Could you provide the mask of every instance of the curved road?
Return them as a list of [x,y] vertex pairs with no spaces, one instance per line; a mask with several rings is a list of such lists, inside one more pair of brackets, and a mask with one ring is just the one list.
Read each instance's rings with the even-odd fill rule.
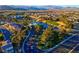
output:
[[[43,52],[45,52],[37,48],[36,47],[37,43],[36,45],[36,41],[34,41],[34,44],[33,42],[31,46],[29,42],[30,37],[33,37],[31,36],[36,34],[34,32],[35,30],[33,26],[30,31],[29,29],[29,34],[28,35],[25,39],[22,46],[22,52],[26,53],[24,52],[31,53]],[[43,26],[43,28],[47,28],[49,26],[47,24],[40,22],[35,22],[31,24],[34,25],[38,24]]]

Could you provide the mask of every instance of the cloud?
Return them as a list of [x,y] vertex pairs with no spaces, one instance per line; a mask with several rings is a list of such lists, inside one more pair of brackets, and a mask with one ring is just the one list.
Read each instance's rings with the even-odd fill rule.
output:
[[79,5],[79,0],[0,0],[0,5]]

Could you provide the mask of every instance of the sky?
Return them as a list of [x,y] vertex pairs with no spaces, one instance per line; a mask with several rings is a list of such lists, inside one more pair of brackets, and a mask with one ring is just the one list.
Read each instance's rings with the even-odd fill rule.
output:
[[0,0],[0,5],[79,5],[79,0]]

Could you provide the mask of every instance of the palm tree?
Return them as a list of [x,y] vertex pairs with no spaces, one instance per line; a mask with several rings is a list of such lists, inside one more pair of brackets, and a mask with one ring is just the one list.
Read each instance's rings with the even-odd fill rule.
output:
[[19,47],[20,47],[20,43],[23,38],[25,37],[26,29],[24,30],[20,30],[22,29],[18,30],[17,33],[16,31],[13,37],[12,38],[13,45],[14,43],[16,45],[15,50],[17,47],[17,53],[19,50],[18,46]]

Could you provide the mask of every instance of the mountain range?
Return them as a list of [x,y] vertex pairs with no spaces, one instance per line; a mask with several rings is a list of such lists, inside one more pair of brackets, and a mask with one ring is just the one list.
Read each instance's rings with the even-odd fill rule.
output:
[[69,8],[67,9],[71,8],[70,9],[72,8],[73,9],[78,7],[69,7],[57,6],[50,5],[46,6],[28,6],[16,5],[0,5],[0,10],[45,10],[56,9],[60,9]]

